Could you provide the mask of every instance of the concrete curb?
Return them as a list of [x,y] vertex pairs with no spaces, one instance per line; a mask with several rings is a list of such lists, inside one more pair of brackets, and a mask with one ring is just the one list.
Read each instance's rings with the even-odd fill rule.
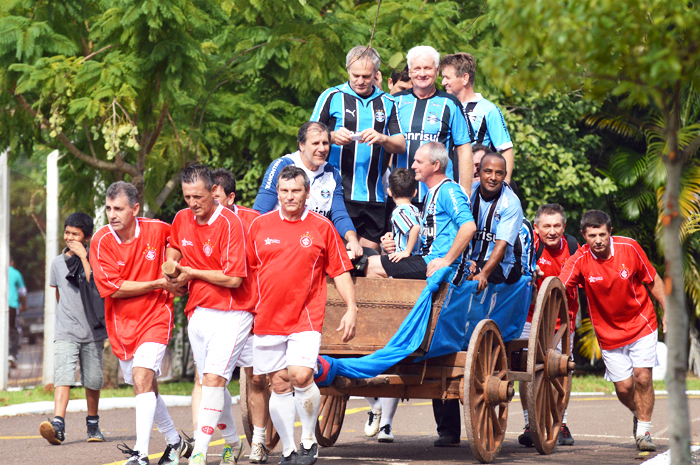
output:
[[[671,453],[670,449],[665,452],[654,457],[644,462],[642,462],[649,465],[671,465]],[[696,451],[700,450],[700,446],[691,445],[690,450],[691,454]]]

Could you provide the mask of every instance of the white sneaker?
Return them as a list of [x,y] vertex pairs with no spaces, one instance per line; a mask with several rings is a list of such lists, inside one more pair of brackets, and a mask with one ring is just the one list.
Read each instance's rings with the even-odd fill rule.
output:
[[255,442],[251,444],[251,452],[249,458],[249,463],[266,463],[268,459],[268,451],[266,447],[263,443],[255,443]]
[[381,419],[381,412],[376,413],[371,410],[368,413],[368,419],[365,425],[364,430],[364,434],[368,437],[372,437],[378,434],[379,430],[379,423]]
[[386,424],[379,429],[378,436],[378,442],[387,443],[392,443],[394,440],[394,436],[390,424]]

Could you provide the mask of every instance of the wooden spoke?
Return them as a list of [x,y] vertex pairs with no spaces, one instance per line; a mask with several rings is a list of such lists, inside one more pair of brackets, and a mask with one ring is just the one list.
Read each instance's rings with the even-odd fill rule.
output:
[[322,398],[319,419],[316,425],[316,437],[319,445],[326,447],[330,447],[336,442],[341,430],[344,419],[347,402],[346,396],[335,396],[323,395]]
[[[557,346],[561,342],[563,354],[569,355],[568,335],[569,321],[566,293],[564,287],[556,276],[545,280],[538,293],[534,310],[528,349],[528,371],[532,374],[534,381],[526,384],[527,404],[530,420],[530,427],[535,447],[542,454],[550,454],[556,444],[564,411],[568,402],[571,386],[571,376],[558,377],[554,374],[549,374],[549,354],[556,352]],[[560,327],[556,329],[557,321],[561,322]]]
[[483,463],[489,463],[493,461],[502,447],[506,429],[508,402],[499,400],[498,389],[494,390],[494,376],[499,381],[495,384],[508,383],[508,368],[504,345],[498,326],[491,320],[483,320],[475,328],[469,344],[464,377],[464,416],[470,447],[476,459]]

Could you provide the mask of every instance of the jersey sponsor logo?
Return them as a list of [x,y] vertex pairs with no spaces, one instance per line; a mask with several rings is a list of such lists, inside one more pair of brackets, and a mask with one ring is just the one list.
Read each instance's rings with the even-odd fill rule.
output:
[[475,232],[474,236],[474,240],[478,241],[493,242],[496,240],[496,234],[492,232],[488,232],[484,230],[480,230]]
[[538,261],[538,263],[545,265],[551,265],[552,263],[544,258],[545,257],[541,257]]
[[453,203],[453,210],[457,213],[459,213],[459,209],[458,202],[455,196],[454,192],[454,188],[450,188],[448,191]]
[[213,427],[204,425],[201,429],[201,431],[205,434],[209,435],[213,435],[214,429]]
[[146,260],[152,261],[156,259],[157,255],[156,249],[147,244],[147,245],[146,249],[142,252]]
[[209,241],[211,240],[207,240],[203,245],[203,251],[207,257],[211,256],[213,252],[213,244]]
[[348,109],[345,109],[346,113],[350,113],[354,118],[355,116],[355,114],[356,110],[352,110],[352,111]]
[[276,244],[280,244],[280,240],[278,239],[272,239],[268,237],[264,241],[266,246],[267,245]]
[[380,123],[385,121],[386,117],[385,113],[383,110],[379,109],[380,110],[376,110],[374,116],[376,121],[380,122]]
[[302,234],[300,239],[300,243],[303,247],[307,248],[311,246],[312,244],[312,236],[307,232],[303,234]]
[[327,199],[331,197],[331,193],[330,190],[326,189],[322,189],[321,192],[321,197],[325,199]]
[[124,266],[126,265],[125,262],[121,261],[117,261],[117,265],[120,266]]
[[594,283],[598,281],[602,281],[603,279],[603,277],[601,276],[590,276],[588,279],[588,280],[590,283]]
[[620,278],[625,280],[629,278],[630,276],[630,271],[623,263],[621,267],[618,271]]
[[420,133],[414,132],[406,132],[406,140],[411,141],[438,142],[439,134],[431,134],[425,133],[422,129]]
[[431,112],[427,115],[426,120],[427,122],[431,124],[436,124],[440,123],[440,118],[434,113]]
[[183,238],[181,242],[183,247],[188,246],[194,246],[193,242],[188,240],[184,238]]

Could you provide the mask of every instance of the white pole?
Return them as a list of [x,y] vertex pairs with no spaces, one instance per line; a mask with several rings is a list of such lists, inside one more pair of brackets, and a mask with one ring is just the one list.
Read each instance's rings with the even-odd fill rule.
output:
[[59,188],[59,176],[58,167],[59,151],[55,150],[47,156],[47,170],[46,243],[45,268],[45,284],[44,335],[43,376],[43,385],[53,384],[54,378],[54,352],[53,348],[55,331],[55,320],[56,304],[55,293],[49,285],[51,263],[58,254],[59,220],[58,194]]
[[0,154],[0,285],[0,390],[6,390],[8,387],[8,378],[9,364],[8,360],[9,352],[9,251],[10,234],[9,232],[10,214],[10,180],[8,164],[9,149],[4,151]]

